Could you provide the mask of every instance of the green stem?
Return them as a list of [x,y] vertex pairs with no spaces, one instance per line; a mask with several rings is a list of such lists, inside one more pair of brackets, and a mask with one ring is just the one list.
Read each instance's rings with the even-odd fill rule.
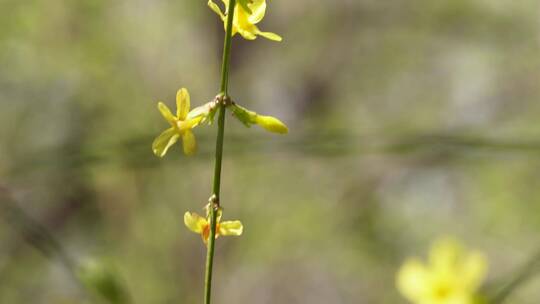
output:
[[511,281],[502,287],[487,303],[492,304],[500,304],[506,302],[506,301],[512,293],[536,275],[540,274],[540,251],[539,251],[531,257],[514,275]]
[[[218,124],[218,130],[216,142],[214,175],[213,186],[213,194],[210,203],[210,232],[207,249],[204,300],[205,304],[211,304],[211,294],[213,267],[214,252],[215,246],[216,221],[217,209],[220,203],[220,196],[221,176],[223,149],[225,122],[225,115],[226,109],[222,101],[219,105]],[[228,81],[230,54],[232,39],[232,27],[236,0],[230,0],[227,16],[226,35],[225,35],[223,52],[220,91],[221,98],[228,98]]]

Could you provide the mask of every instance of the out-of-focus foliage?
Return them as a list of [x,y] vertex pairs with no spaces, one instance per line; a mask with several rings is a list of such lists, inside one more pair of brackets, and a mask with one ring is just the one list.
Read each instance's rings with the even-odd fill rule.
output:
[[129,296],[121,281],[115,273],[114,266],[109,265],[101,261],[91,260],[81,262],[76,274],[78,278],[85,288],[95,296],[98,301],[105,301],[105,303],[116,304],[129,304],[130,302]]
[[[247,129],[229,116],[227,121],[221,202],[228,217],[241,220],[244,226],[242,238],[220,238],[216,247],[214,299],[215,303],[406,303],[394,288],[394,276],[405,256],[420,255],[436,235],[452,234],[486,253],[491,265],[488,281],[507,277],[539,247],[540,211],[540,2],[533,0],[429,0],[399,1],[352,0],[320,1],[269,1],[270,8],[260,26],[279,33],[285,39],[280,44],[259,38],[255,43],[234,37],[230,92],[236,102],[254,111],[279,117],[289,126],[290,134],[283,138],[258,129]],[[205,249],[199,238],[182,227],[184,211],[202,209],[210,195],[215,133],[212,127],[194,129],[199,145],[196,157],[186,158],[177,144],[162,161],[152,154],[151,142],[164,126],[155,106],[158,100],[173,101],[178,87],[190,87],[192,107],[211,101],[217,93],[224,25],[203,1],[5,0],[0,5],[0,187],[8,191],[17,207],[49,231],[73,259],[106,256],[114,265],[136,303],[195,303],[201,299]],[[88,300],[56,254],[44,255],[20,229],[19,217],[12,217],[0,212],[0,303],[83,303]],[[510,304],[537,304],[540,294],[540,281],[531,278],[509,297]]]

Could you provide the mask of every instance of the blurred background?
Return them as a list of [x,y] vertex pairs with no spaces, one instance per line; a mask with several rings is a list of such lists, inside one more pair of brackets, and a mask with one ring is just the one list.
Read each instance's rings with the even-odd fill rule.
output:
[[[234,37],[230,92],[236,101],[255,111],[281,118],[291,128],[287,136],[272,135],[255,126],[248,130],[236,120],[227,119],[222,184],[224,219],[241,219],[245,227],[242,238],[220,238],[217,243],[213,303],[406,303],[395,289],[395,274],[406,256],[425,256],[431,241],[441,235],[455,235],[469,247],[484,251],[490,262],[489,281],[507,279],[540,248],[540,3],[536,0],[402,0],[268,1],[267,14],[259,28],[282,35],[285,41],[277,43],[260,38],[253,42]],[[200,238],[183,227],[183,213],[188,210],[202,213],[211,191],[215,127],[196,128],[199,150],[195,157],[185,157],[177,144],[162,161],[152,154],[151,142],[167,125],[155,107],[160,99],[173,108],[177,88],[189,88],[193,107],[210,101],[218,92],[224,26],[204,1],[151,0],[2,0],[0,10],[0,303],[87,303],[88,298],[70,272],[88,258],[103,261],[122,281],[136,303],[199,303],[202,299],[205,248]],[[530,279],[510,297],[510,304],[537,304],[540,298],[540,279]]]

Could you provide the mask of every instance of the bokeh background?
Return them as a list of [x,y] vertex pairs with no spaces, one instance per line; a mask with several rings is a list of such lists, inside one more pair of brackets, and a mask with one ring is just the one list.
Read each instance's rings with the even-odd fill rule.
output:
[[[406,303],[395,289],[395,273],[406,256],[425,256],[431,241],[441,235],[454,235],[470,247],[484,251],[490,261],[489,281],[506,280],[539,249],[540,218],[540,3],[536,0],[397,0],[269,1],[267,14],[260,29],[279,33],[285,40],[279,44],[260,38],[253,42],[234,37],[230,92],[236,101],[258,112],[280,117],[291,129],[286,137],[267,133],[256,126],[248,129],[232,118],[227,120],[222,192],[225,219],[241,219],[246,229],[242,237],[218,239],[213,303]],[[136,303],[201,303],[205,249],[199,237],[184,228],[183,213],[189,210],[201,213],[211,191],[215,127],[196,128],[199,154],[187,158],[176,145],[162,161],[151,154],[151,141],[167,126],[155,106],[160,99],[172,107],[177,88],[188,87],[194,105],[205,103],[218,93],[223,26],[204,1],[158,0],[2,0],[0,8],[0,303],[88,303],[88,298],[71,275],[65,255],[75,264],[91,259],[103,260],[122,281]],[[540,279],[531,278],[511,295],[510,304],[538,304],[540,297]]]

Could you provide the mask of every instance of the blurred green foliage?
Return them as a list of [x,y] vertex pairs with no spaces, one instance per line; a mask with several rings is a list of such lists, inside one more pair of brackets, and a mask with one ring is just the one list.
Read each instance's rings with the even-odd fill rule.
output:
[[[491,262],[490,279],[506,278],[539,247],[540,211],[540,56],[540,2],[532,0],[445,0],[385,1],[363,0],[299,1],[270,1],[265,24],[285,39],[280,44],[259,39],[254,43],[234,37],[230,93],[236,101],[253,110],[282,118],[291,131],[285,138],[256,129],[248,130],[235,120],[227,119],[222,202],[228,216],[242,220],[246,230],[241,238],[220,239],[217,244],[214,303],[405,303],[394,288],[394,275],[405,256],[422,254],[434,237],[453,233],[471,247],[485,250]],[[223,30],[223,25],[206,6],[206,1],[4,0],[0,5],[0,186],[8,190],[17,207],[50,232],[74,260],[106,257],[118,271],[135,303],[195,303],[201,299],[205,250],[199,238],[183,228],[182,213],[203,207],[210,193],[215,129],[198,129],[199,153],[193,158],[184,157],[177,145],[162,161],[152,155],[151,141],[165,126],[155,106],[160,99],[172,106],[177,88],[188,87],[195,107],[211,100],[217,93]],[[20,234],[16,220],[3,210],[0,216],[0,303],[85,303],[88,299],[56,255],[45,255]],[[510,304],[536,304],[540,296],[540,281],[532,279],[509,297]]]

